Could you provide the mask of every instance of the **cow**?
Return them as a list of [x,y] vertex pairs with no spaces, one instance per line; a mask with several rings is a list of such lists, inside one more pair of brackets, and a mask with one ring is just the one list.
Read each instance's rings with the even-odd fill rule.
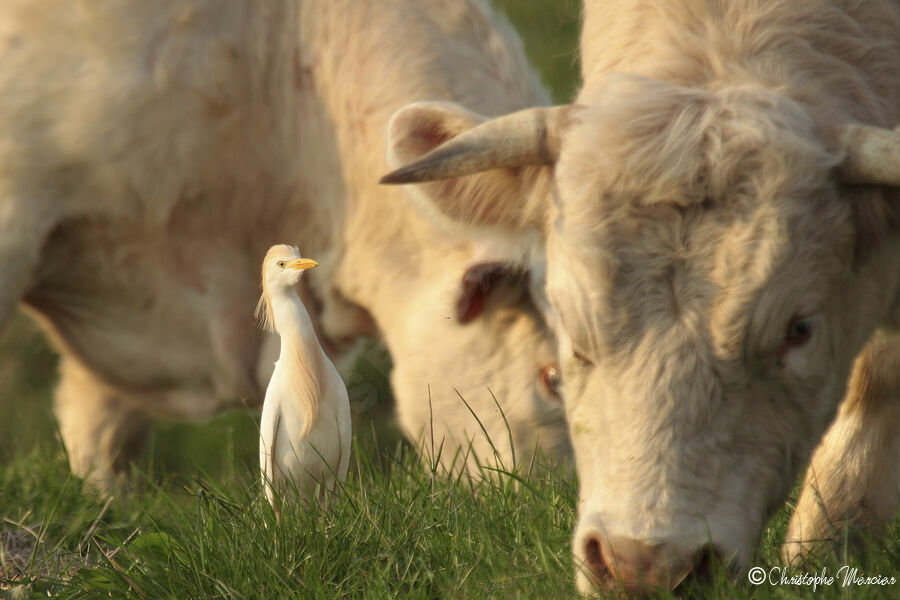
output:
[[321,263],[301,291],[326,350],[335,357],[361,338],[383,339],[394,361],[393,384],[402,426],[414,441],[428,440],[451,468],[471,468],[495,459],[510,470],[537,450],[560,459],[570,453],[555,364],[555,344],[533,302],[526,274],[507,270],[511,248],[440,231],[418,213],[402,191],[379,188],[376,178],[388,168],[383,155],[387,120],[406,101],[434,97],[470,104],[495,115],[549,101],[511,27],[481,0],[393,0],[381,3],[187,0],[85,2],[9,0],[0,7],[0,264],[0,327],[19,303],[35,316],[62,356],[54,408],[73,471],[109,489],[137,454],[154,419],[203,419],[227,408],[259,405],[277,353],[277,340],[259,330],[252,316],[259,294],[258,265],[269,245],[290,242]]
[[462,106],[418,103],[402,108],[392,119],[388,152],[397,168],[384,183],[419,183],[419,201],[426,212],[473,234],[517,244],[533,279],[544,281],[537,304],[544,307],[557,339],[565,405],[580,486],[573,550],[580,590],[619,586],[632,593],[675,586],[687,576],[707,573],[711,561],[727,561],[735,576],[747,568],[767,518],[783,503],[798,475],[809,465],[783,550],[785,560],[794,561],[850,525],[875,531],[897,513],[900,446],[900,231],[896,203],[900,194],[900,71],[900,3],[891,0],[725,1],[586,0],[581,44],[583,87],[573,105],[533,109],[490,119]]
[[[301,39],[305,40],[303,71],[311,78],[331,120],[341,162],[334,177],[344,183],[348,207],[342,227],[343,244],[326,287],[316,277],[321,267],[309,273],[320,297],[335,296],[362,307],[373,317],[395,364],[391,377],[401,426],[410,439],[436,455],[444,438],[443,461],[450,466],[458,449],[465,455],[455,462],[477,476],[483,463],[511,469],[518,463],[530,465],[536,448],[553,462],[564,461],[571,453],[560,397],[554,343],[529,290],[532,282],[525,274],[506,267],[516,249],[496,240],[475,240],[463,232],[445,231],[419,213],[406,191],[378,186],[378,176],[389,167],[384,152],[388,123],[393,113],[407,102],[437,97],[456,102],[471,102],[490,115],[551,102],[527,60],[520,42],[510,25],[481,0],[431,0],[426,3],[404,0],[367,4],[344,0],[330,3],[307,3]],[[326,310],[322,316],[328,338],[343,338],[342,317],[331,317]],[[396,42],[397,30],[404,30],[402,45]]]

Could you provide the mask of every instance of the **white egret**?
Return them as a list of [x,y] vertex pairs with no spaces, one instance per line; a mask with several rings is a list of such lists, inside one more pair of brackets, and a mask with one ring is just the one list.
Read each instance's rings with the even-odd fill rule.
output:
[[262,266],[262,296],[257,307],[257,314],[266,329],[277,332],[281,341],[280,354],[266,392],[261,420],[260,451],[260,465],[266,497],[274,507],[274,488],[284,491],[298,490],[308,498],[314,493],[317,483],[322,483],[323,489],[332,489],[336,480],[344,481],[348,470],[351,438],[351,419],[347,391],[337,371],[320,346],[310,318],[295,289],[304,270],[317,266],[315,261],[301,256],[296,246],[274,245],[267,253]]

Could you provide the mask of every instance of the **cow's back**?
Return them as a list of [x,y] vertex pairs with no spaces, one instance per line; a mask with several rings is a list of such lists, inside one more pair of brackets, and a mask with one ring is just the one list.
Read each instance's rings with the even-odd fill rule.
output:
[[[288,86],[296,7],[292,2],[270,2],[262,10],[251,2],[229,2],[169,0],[154,3],[112,2],[4,2],[0,11],[0,115],[6,133],[0,140],[0,167],[4,180],[27,181],[30,173],[42,179],[43,189],[31,201],[65,204],[73,210],[141,213],[162,220],[181,198],[192,193],[219,193],[250,184],[241,178],[260,177],[245,146],[254,140],[249,131],[265,134],[265,143],[255,143],[258,163],[268,163],[273,171],[290,163],[281,157],[290,150],[296,121],[286,109],[293,93]],[[47,175],[54,176],[55,185],[46,185]]]
[[871,122],[874,118],[889,126],[900,120],[900,63],[895,59],[899,52],[896,32],[900,29],[900,4],[895,0],[857,2],[850,0],[820,0],[799,3],[786,0],[663,2],[656,0],[618,0],[600,2],[586,1],[582,43],[583,99],[599,99],[606,81],[604,74],[612,72],[633,73],[678,84],[715,90],[732,85],[756,84],[784,92],[805,103],[822,106],[822,110]]

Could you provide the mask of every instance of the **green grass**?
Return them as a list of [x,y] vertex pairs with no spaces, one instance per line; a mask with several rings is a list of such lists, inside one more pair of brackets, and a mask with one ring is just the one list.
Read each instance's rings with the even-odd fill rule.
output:
[[[386,448],[367,435],[355,447],[350,477],[325,508],[286,503],[279,520],[262,497],[255,469],[245,464],[219,480],[204,475],[138,474],[129,492],[106,501],[69,474],[62,453],[52,446],[22,457],[0,471],[0,591],[5,597],[114,598],[497,598],[575,598],[570,557],[570,534],[575,522],[576,487],[572,479],[547,470],[526,480],[503,473],[479,482],[435,474],[406,443]],[[885,587],[842,588],[840,582],[814,590],[808,586],[751,586],[742,575],[734,583],[720,570],[708,584],[687,586],[678,597],[701,598],[846,598],[885,598]],[[805,570],[834,573],[843,564],[857,565],[862,573],[900,576],[900,546],[896,524],[885,543],[872,544],[860,552],[830,557]],[[768,569],[777,566],[777,548],[788,514],[784,510],[766,531],[763,547],[754,564]]]
[[558,103],[571,102],[580,84],[578,42],[580,31],[580,12],[581,0],[493,0],[493,5],[505,14],[521,34],[529,60],[536,69]]
[[25,316],[20,314],[0,334],[0,412],[3,416],[0,426],[0,464],[5,464],[17,456],[26,453],[45,440],[54,438],[55,427],[51,411],[51,394],[57,378],[57,357],[49,349],[43,337],[37,329]]
[[289,504],[282,509],[280,522],[261,496],[255,470],[245,468],[218,483],[200,475],[191,479],[157,474],[138,483],[139,491],[107,503],[69,475],[59,452],[38,452],[0,471],[0,515],[5,516],[3,540],[17,539],[18,553],[4,558],[0,586],[23,586],[29,593],[74,598],[102,596],[148,598],[371,598],[494,597],[499,596],[548,597],[573,596],[567,543],[574,520],[574,482],[551,475],[520,487],[512,477],[501,477],[495,483],[474,484],[468,480],[435,476],[404,443],[385,450],[370,441],[367,449],[354,448],[357,459],[347,483],[324,509]]

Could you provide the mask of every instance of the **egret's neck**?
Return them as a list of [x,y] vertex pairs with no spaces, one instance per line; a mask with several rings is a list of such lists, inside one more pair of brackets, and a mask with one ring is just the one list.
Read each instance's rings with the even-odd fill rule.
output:
[[310,351],[318,345],[311,319],[293,287],[277,287],[271,291],[271,300],[275,324],[275,328],[282,340],[282,350],[286,345],[299,343],[307,347]]
[[329,398],[326,393],[327,379],[324,368],[325,357],[317,338],[309,315],[293,287],[272,289],[271,298],[275,328],[281,340],[279,360],[276,364],[276,374],[280,374],[280,381],[289,385],[292,391],[292,401],[305,409],[304,436],[317,421],[321,400]]

